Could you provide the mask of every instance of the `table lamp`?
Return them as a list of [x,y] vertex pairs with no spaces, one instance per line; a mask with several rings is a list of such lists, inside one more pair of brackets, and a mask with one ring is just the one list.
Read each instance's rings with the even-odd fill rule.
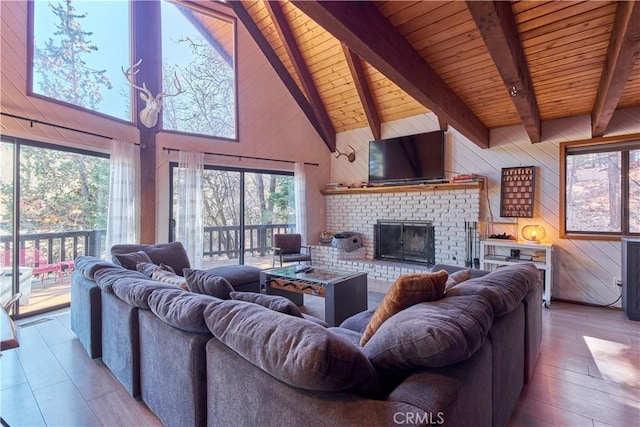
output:
[[546,233],[543,227],[539,225],[528,225],[522,228],[522,237],[529,243],[533,243],[538,244],[546,237]]

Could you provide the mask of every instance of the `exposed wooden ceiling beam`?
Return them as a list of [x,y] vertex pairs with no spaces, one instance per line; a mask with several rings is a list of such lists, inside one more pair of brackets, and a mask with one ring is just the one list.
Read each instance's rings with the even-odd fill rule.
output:
[[592,136],[595,137],[604,135],[634,66],[635,61],[640,51],[640,2],[634,1],[622,1],[617,3],[617,9],[611,36],[601,78],[596,95],[596,99],[592,113]]
[[228,3],[232,8],[237,16],[259,47],[285,86],[314,128],[331,152],[335,151],[335,136],[333,141],[326,139],[322,128],[315,114],[311,105],[273,49],[240,1],[230,1]]
[[446,131],[444,132],[448,131],[448,123],[440,118],[441,117],[436,117],[438,118],[439,130]]
[[306,94],[309,101],[322,129],[325,141],[329,141],[331,152],[335,151],[336,143],[336,133],[329,116],[319,94],[311,73],[306,65],[304,59],[282,9],[278,1],[266,1],[264,3],[278,33]]
[[293,4],[331,34],[345,44],[355,53],[383,74],[416,100],[444,119],[477,145],[483,148],[489,147],[489,130],[484,124],[425,61],[371,2],[358,1],[344,2],[322,2],[293,0]]
[[377,140],[381,139],[381,123],[373,98],[371,91],[368,84],[360,58],[355,54],[344,44],[342,44],[343,51],[358,93],[374,139]]
[[484,40],[486,46],[505,84],[532,143],[541,142],[541,125],[540,112],[517,26],[510,2],[506,1],[472,1],[468,0],[466,4]]

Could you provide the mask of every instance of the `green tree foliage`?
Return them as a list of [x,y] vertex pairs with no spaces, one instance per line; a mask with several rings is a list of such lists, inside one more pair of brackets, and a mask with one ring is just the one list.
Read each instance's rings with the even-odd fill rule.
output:
[[[20,151],[20,209],[21,229],[22,233],[55,232],[60,231],[105,229],[108,191],[109,163],[108,159],[54,150],[23,146]],[[0,201],[8,208],[0,213],[1,219],[10,222],[13,198],[12,191],[13,183],[0,183]]]
[[90,68],[84,59],[85,55],[97,52],[98,48],[89,39],[92,33],[83,30],[81,20],[86,17],[87,13],[77,13],[72,0],[67,0],[63,3],[49,4],[51,11],[59,20],[54,33],[44,44],[44,50],[35,46],[34,59],[34,69],[41,78],[39,85],[40,89],[44,95],[79,106],[97,110],[97,106],[103,99],[101,92],[101,87],[112,88],[112,84],[106,75],[106,70],[98,70]]
[[231,138],[235,137],[235,110],[234,73],[233,69],[217,51],[213,49],[207,41],[201,38],[194,40],[188,36],[177,41],[191,51],[191,62],[181,70],[175,65],[168,65],[166,61],[163,70],[163,85],[164,91],[171,93],[174,87],[174,81],[176,73],[180,76],[180,83],[185,92],[177,97],[168,97],[164,99],[163,116],[164,128],[200,134]]

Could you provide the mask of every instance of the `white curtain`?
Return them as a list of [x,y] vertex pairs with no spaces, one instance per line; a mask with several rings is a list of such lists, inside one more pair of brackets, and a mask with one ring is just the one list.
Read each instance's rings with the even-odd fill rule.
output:
[[294,187],[295,199],[296,221],[296,232],[302,235],[302,243],[303,245],[307,244],[307,225],[306,202],[306,171],[304,163],[297,162],[294,166]]
[[116,244],[134,244],[139,242],[139,209],[137,196],[139,188],[139,149],[132,143],[112,139],[110,157],[110,174],[106,245],[107,259],[110,259],[110,248]]
[[185,151],[180,151],[178,168],[176,170],[176,186],[174,190],[177,196],[175,239],[183,244],[193,268],[202,268],[203,238],[203,188],[202,184],[204,167],[204,154]]

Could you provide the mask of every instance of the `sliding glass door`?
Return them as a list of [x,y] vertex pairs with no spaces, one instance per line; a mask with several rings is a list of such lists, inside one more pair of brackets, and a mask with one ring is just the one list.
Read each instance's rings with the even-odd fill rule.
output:
[[0,180],[0,280],[3,302],[14,293],[21,292],[21,297],[14,313],[20,317],[66,306],[70,303],[70,274],[74,267],[74,259],[80,255],[103,256],[106,227],[109,177],[109,159],[104,155],[33,142],[1,137]]
[[[295,209],[292,173],[267,171],[207,167],[204,172],[203,179],[204,220],[203,241],[204,268],[211,268],[216,266],[245,264],[266,267],[271,265],[271,254],[272,238],[274,233],[294,232],[295,228]],[[175,213],[179,208],[176,197],[179,185],[174,169],[179,166],[172,164],[171,175],[173,203],[171,217],[175,219]],[[174,240],[173,229],[170,229],[171,239]]]

